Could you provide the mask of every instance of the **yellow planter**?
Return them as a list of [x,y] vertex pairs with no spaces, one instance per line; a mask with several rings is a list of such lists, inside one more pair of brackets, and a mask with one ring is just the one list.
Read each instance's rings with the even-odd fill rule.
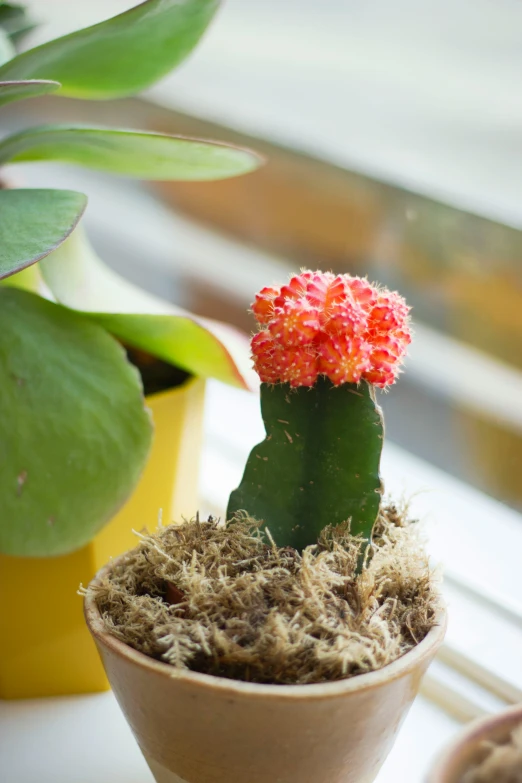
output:
[[[135,545],[137,540],[131,530],[154,529],[161,507],[165,523],[193,515],[197,507],[198,464],[202,437],[204,380],[192,379],[181,387],[147,397],[155,425],[155,437],[150,457],[139,484],[130,500],[112,521],[85,547],[69,555],[49,558],[23,558],[0,556],[0,698],[9,699],[105,691],[109,686],[95,648],[83,619],[82,602],[76,591],[81,581],[85,586],[110,557],[116,556]],[[42,607],[52,607],[52,614],[42,611]]]

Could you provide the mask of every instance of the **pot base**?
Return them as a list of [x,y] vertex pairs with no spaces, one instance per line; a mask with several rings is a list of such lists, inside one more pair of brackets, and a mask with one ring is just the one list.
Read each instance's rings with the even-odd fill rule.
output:
[[155,779],[156,783],[191,783],[183,779],[176,774],[170,771],[150,758],[142,751],[144,757]]

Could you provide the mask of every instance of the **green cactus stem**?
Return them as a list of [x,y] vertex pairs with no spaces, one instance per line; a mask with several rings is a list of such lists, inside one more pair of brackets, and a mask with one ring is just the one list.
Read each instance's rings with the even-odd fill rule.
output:
[[328,525],[336,525],[351,518],[351,532],[370,541],[373,526],[378,513],[382,492],[379,470],[384,431],[381,411],[376,402],[373,386],[364,381],[359,384],[348,383],[335,387],[328,378],[321,376],[312,388],[303,387],[292,389],[288,383],[261,384],[261,409],[267,435],[250,453],[241,483],[231,494],[227,512],[228,519],[243,510],[253,517],[264,522],[279,547],[290,546],[301,551],[307,546],[316,543],[322,530]]

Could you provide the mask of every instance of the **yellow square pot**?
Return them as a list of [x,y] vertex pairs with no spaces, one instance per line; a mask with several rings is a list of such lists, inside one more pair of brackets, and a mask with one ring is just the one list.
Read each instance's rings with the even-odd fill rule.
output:
[[[109,686],[95,648],[84,622],[81,598],[76,594],[81,581],[85,586],[110,557],[116,556],[138,543],[132,529],[155,528],[161,507],[165,523],[192,516],[197,508],[198,472],[203,420],[204,379],[192,379],[180,387],[148,397],[147,402],[152,412],[155,425],[154,441],[148,463],[134,494],[114,519],[85,547],[69,555],[49,558],[19,558],[0,555],[0,698],[9,699],[105,691]],[[52,607],[52,613],[42,611],[42,607]]]

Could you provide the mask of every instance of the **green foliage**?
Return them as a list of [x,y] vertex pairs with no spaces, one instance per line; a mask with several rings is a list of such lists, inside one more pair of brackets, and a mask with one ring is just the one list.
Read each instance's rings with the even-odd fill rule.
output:
[[0,190],[0,279],[7,277],[29,266],[50,253],[69,236],[85,210],[87,199],[85,195],[73,191],[17,189],[19,190]]
[[[138,376],[114,336],[190,371],[242,386],[246,385],[228,347],[228,332],[152,297],[111,272],[83,242],[78,228],[70,235],[85,208],[86,196],[68,191],[0,189],[0,278],[9,277],[0,290],[0,408],[3,416],[0,437],[0,551],[17,555],[45,556],[66,553],[86,543],[130,495],[146,459],[152,433]],[[15,56],[11,39],[23,34],[28,24],[23,8],[0,2],[0,105],[56,91],[75,98],[106,99],[130,95],[150,85],[181,62],[195,46],[216,11],[220,0],[147,0],[119,16]],[[244,174],[260,165],[260,160],[249,151],[222,144],[136,131],[68,126],[33,128],[1,139],[0,164],[50,160],[64,161],[124,175],[149,179],[211,180]],[[71,309],[56,305],[20,289],[36,290],[41,270],[56,298]],[[73,308],[93,312],[74,313]]]
[[36,26],[31,20],[24,6],[16,3],[12,3],[0,2],[0,27],[14,43],[18,42],[24,35]]
[[70,126],[41,126],[7,137],[0,144],[0,164],[35,161],[50,160],[72,163],[117,174],[145,179],[174,180],[211,180],[236,176],[250,172],[259,165],[259,158],[254,153],[228,145],[206,142],[159,134],[111,129]]
[[194,48],[219,6],[219,0],[148,0],[116,17],[41,45],[19,55],[0,68],[0,80],[50,79],[61,83],[61,93],[70,97],[86,99],[108,99],[130,95],[145,89],[181,63]]
[[228,520],[240,510],[265,523],[278,546],[291,546],[299,550],[316,543],[321,532],[327,525],[336,525],[351,518],[352,532],[370,540],[372,529],[378,513],[382,490],[379,469],[383,438],[383,424],[381,412],[375,401],[373,388],[365,382],[334,387],[328,379],[320,377],[314,386],[291,389],[289,384],[261,385],[261,407],[267,437],[251,451],[240,486],[231,493],[227,514]]
[[66,553],[83,545],[110,519],[126,499],[134,486],[146,461],[152,434],[150,418],[144,407],[139,374],[126,360],[123,349],[104,329],[77,314],[29,293],[10,288],[0,288],[0,408],[2,412],[2,435],[0,441],[0,492],[2,515],[0,530],[0,549],[4,554],[27,556],[48,556]]
[[[245,381],[236,362],[231,355],[235,346],[233,340],[235,332],[230,327],[223,334],[221,325],[194,316],[179,308],[149,294],[125,280],[108,268],[96,255],[79,227],[59,249],[48,256],[40,265],[43,278],[57,300],[68,307],[86,312],[88,317],[103,325],[109,332],[130,345],[201,377],[211,377],[245,389]],[[117,301],[119,313],[114,312]]]
[[224,344],[210,330],[189,316],[173,315],[135,314],[117,313],[113,314],[101,313],[93,313],[88,316],[101,324],[111,333],[129,345],[143,350],[194,375],[213,378],[237,387],[245,388],[245,381]]
[[0,106],[15,101],[36,97],[56,91],[60,86],[58,82],[39,80],[28,80],[26,81],[0,82]]

